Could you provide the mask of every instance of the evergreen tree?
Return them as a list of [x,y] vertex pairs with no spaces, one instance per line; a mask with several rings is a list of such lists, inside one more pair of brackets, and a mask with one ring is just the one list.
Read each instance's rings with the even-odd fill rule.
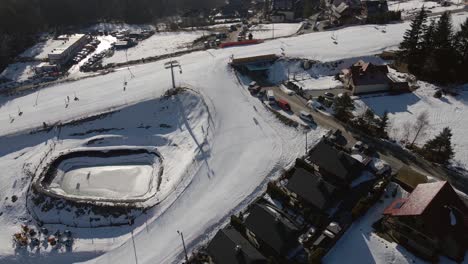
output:
[[423,57],[423,63],[421,66],[421,74],[426,78],[430,77],[433,74],[439,70],[436,62],[434,58],[434,40],[435,36],[436,21],[432,20],[428,27],[426,29],[422,38],[421,50],[421,54]]
[[378,123],[378,126],[377,131],[380,135],[382,137],[387,137],[386,128],[387,130],[389,118],[388,117],[388,111],[385,111],[383,114],[383,115]]
[[445,83],[454,80],[455,75],[454,68],[455,70],[454,64],[456,61],[456,54],[453,45],[453,29],[451,20],[450,13],[444,12],[437,23],[434,32],[433,41],[432,43],[434,51],[434,55],[433,55],[438,67],[438,71],[435,73],[435,77],[440,81]]
[[367,124],[368,126],[373,125],[375,116],[373,111],[369,108],[368,107],[364,113],[364,116],[363,117]]
[[457,54],[458,61],[457,74],[457,79],[463,81],[468,81],[468,77],[466,73],[466,71],[468,68],[468,17],[465,22],[461,25],[461,27],[460,31],[456,33],[455,40],[455,47]]
[[408,63],[410,68],[417,69],[415,64],[420,65],[421,59],[420,55],[421,45],[421,41],[423,34],[425,31],[425,23],[427,19],[427,12],[423,7],[418,14],[412,21],[409,29],[405,33],[403,37],[403,41],[401,42],[400,47],[399,59],[404,62]]
[[344,93],[343,95],[335,97],[334,102],[334,104],[333,108],[335,113],[335,117],[336,117],[340,120],[346,121],[350,119],[353,116],[351,112],[354,108],[354,104],[353,101],[347,93]]
[[454,154],[451,142],[452,133],[450,128],[445,127],[442,132],[433,139],[429,140],[423,147],[423,154],[428,160],[439,163],[445,164],[452,158]]

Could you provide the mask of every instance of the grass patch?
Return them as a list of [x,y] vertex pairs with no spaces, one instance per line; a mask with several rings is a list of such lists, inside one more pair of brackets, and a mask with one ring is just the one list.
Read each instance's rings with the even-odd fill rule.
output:
[[403,166],[399,171],[395,177],[396,180],[410,188],[413,189],[419,184],[428,182],[428,180],[426,176],[419,173],[407,166]]

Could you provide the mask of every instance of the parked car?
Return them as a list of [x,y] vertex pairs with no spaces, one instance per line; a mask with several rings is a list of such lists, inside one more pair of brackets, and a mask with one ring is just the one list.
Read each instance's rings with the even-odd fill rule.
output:
[[324,95],[326,98],[333,99],[335,96],[333,93],[329,92],[325,92]]
[[314,122],[313,117],[310,113],[303,111],[301,111],[299,117],[303,120],[307,122],[315,123]]
[[364,146],[363,142],[359,141],[357,141],[353,146],[351,150],[355,152],[361,152],[363,150]]
[[251,87],[249,86],[248,90],[254,95],[258,94],[261,90],[261,87],[258,85],[256,85]]
[[301,244],[305,246],[312,242],[312,238],[314,238],[316,234],[316,230],[315,227],[311,227],[303,234],[299,236],[298,241]]
[[278,106],[284,110],[285,111],[291,111],[291,108],[288,102],[282,99],[278,99],[277,102]]

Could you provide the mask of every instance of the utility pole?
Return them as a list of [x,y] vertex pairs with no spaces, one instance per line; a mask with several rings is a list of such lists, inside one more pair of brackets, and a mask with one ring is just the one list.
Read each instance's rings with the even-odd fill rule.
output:
[[188,263],[189,259],[188,261],[188,256],[186,248],[184,239],[183,234],[183,233],[178,230],[177,231],[177,232],[181,237],[183,247],[185,256],[186,263]]
[[175,68],[177,68],[178,67],[180,71],[180,74],[182,74],[182,69],[180,63],[176,60],[172,60],[164,64],[165,69],[171,69],[172,85],[174,89],[176,88],[175,81],[174,67]]

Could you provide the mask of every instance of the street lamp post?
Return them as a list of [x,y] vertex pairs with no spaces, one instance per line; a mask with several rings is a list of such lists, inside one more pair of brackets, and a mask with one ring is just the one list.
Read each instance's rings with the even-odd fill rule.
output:
[[184,239],[183,234],[183,233],[178,230],[177,231],[177,232],[181,237],[183,247],[185,256],[186,263],[188,263],[189,259],[188,261],[188,256],[186,248]]

